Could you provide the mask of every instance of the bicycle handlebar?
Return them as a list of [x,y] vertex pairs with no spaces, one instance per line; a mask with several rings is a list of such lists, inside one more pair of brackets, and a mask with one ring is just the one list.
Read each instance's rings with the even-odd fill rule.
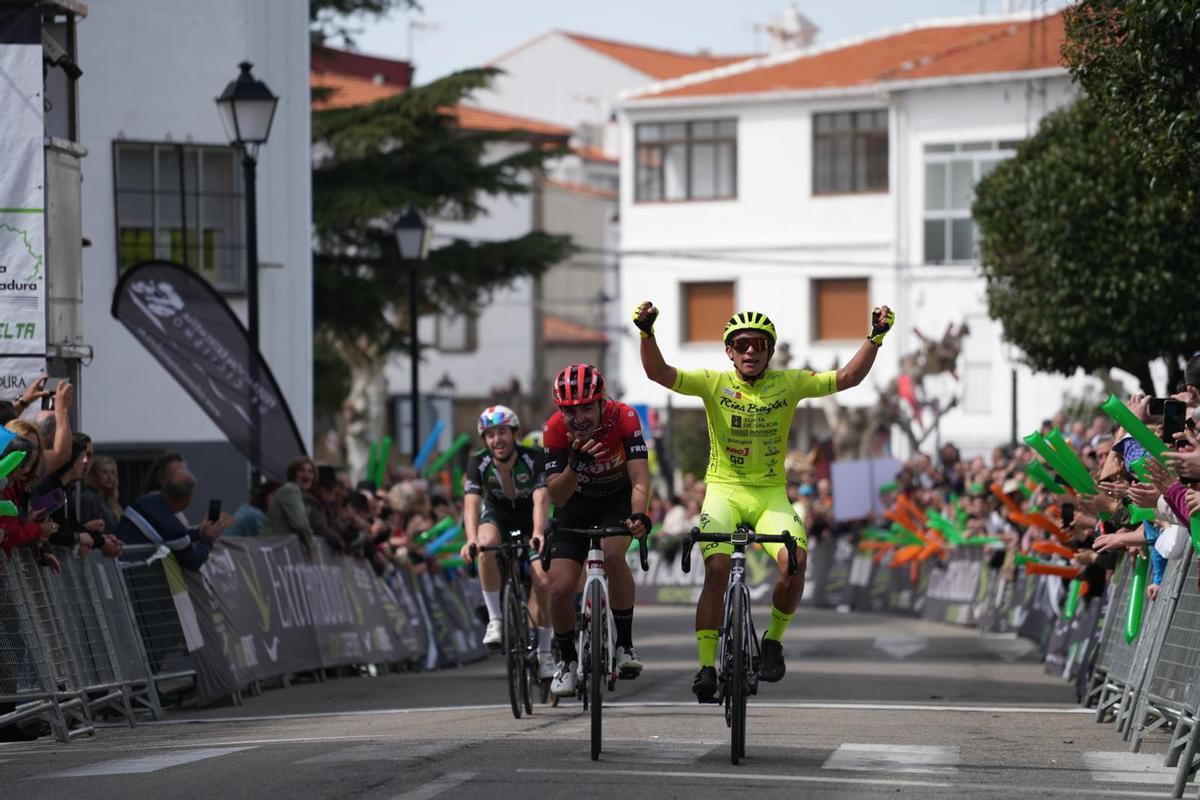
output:
[[778,534],[759,534],[751,530],[739,530],[731,533],[711,532],[702,532],[696,527],[681,539],[681,567],[684,573],[689,573],[691,569],[691,551],[693,543],[702,542],[727,543],[738,545],[745,545],[757,543],[781,543],[785,545],[788,557],[787,575],[796,575],[799,571],[796,540],[789,532]]
[[[547,535],[547,544],[543,545],[541,557],[543,568],[549,570],[549,551],[548,542],[551,537],[561,535],[571,538],[585,538],[590,541],[616,537],[632,535],[628,528],[621,526],[598,527],[590,528],[560,528],[552,523]],[[644,571],[649,571],[648,554],[645,537],[635,537],[638,543],[640,567]]]
[[[520,539],[495,545],[486,545],[482,546],[471,544],[469,550],[469,558],[467,566],[468,575],[473,578],[478,576],[477,558],[480,553],[487,552],[505,552],[534,551],[529,540]],[[546,547],[543,541],[542,548]]]

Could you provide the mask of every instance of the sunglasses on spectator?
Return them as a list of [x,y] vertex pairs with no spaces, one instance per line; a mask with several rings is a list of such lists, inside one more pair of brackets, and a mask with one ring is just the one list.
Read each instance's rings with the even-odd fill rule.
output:
[[766,337],[752,336],[734,338],[730,343],[731,348],[736,352],[740,354],[746,353],[752,345],[756,352],[765,352],[769,346],[769,341]]

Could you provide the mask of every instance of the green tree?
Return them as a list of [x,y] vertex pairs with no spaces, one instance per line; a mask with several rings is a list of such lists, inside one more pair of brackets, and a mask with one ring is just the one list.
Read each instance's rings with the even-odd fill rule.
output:
[[1159,190],[1179,192],[1193,202],[1200,179],[1200,52],[1200,0],[1083,0],[1065,11],[1067,38],[1064,55],[1074,77],[1096,106],[1097,111],[1126,141],[1132,154],[1150,175]]
[[333,39],[340,39],[343,44],[353,45],[355,30],[348,25],[349,18],[357,16],[369,19],[378,20],[397,10],[420,9],[422,5],[414,0],[309,0],[310,26],[310,36],[313,44],[322,45]]
[[1177,194],[1155,189],[1138,156],[1088,98],[1044,118],[1038,132],[977,185],[973,214],[979,225],[981,259],[990,315],[1003,323],[1006,339],[1021,348],[1032,368],[1071,375],[1078,367],[1090,371],[1117,367],[1132,373],[1150,390],[1149,362],[1163,356],[1171,363],[1195,345],[1194,309],[1200,304],[1200,283],[1196,279],[1200,246],[1200,231],[1189,203]]
[[[334,358],[346,367],[318,373],[318,398],[327,402],[340,395],[338,418],[352,466],[365,460],[367,442],[383,433],[384,365],[389,353],[409,348],[408,266],[401,261],[391,227],[404,209],[413,205],[428,214],[451,212],[463,217],[486,213],[485,198],[526,193],[542,164],[560,151],[518,142],[518,135],[509,133],[469,134],[458,129],[448,110],[491,80],[496,70],[475,68],[364,106],[314,112],[313,210],[315,231],[314,290],[318,367]],[[569,238],[533,232],[511,240],[483,243],[456,241],[432,250],[420,273],[420,313],[474,310],[492,291],[522,276],[539,274],[571,253]]]

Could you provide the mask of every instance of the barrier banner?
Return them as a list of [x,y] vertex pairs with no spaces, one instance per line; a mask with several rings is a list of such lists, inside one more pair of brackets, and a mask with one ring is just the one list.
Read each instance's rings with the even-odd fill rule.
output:
[[416,585],[422,595],[436,649],[427,655],[426,664],[429,668],[453,666],[483,659],[488,653],[482,642],[483,629],[476,620],[473,607],[468,608],[463,596],[445,575],[424,573],[415,577]]
[[410,612],[410,599],[400,600],[364,561],[335,555],[322,540],[315,541],[312,559],[305,555],[296,536],[243,539],[230,537],[219,542],[200,571],[180,570],[194,614],[199,643],[191,652],[196,665],[198,702],[203,705],[226,697],[254,681],[331,666],[420,660],[424,654],[423,625]]
[[918,597],[915,609],[926,619],[969,625],[975,624],[986,604],[987,595],[991,585],[991,571],[986,569],[983,552],[977,547],[967,550],[953,550],[944,564],[934,565],[930,572],[926,591]]
[[851,537],[847,536],[827,537],[810,540],[810,547],[807,577],[812,583],[811,591],[805,590],[805,600],[812,605],[823,608],[834,607],[841,603],[845,593],[850,571],[850,564],[854,556],[855,548]]

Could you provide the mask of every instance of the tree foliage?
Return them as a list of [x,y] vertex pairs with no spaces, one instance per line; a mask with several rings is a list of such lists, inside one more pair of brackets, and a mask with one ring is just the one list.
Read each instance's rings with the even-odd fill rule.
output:
[[[319,111],[313,115],[314,154],[313,195],[315,236],[314,269],[314,304],[317,332],[342,358],[353,350],[355,363],[371,362],[408,345],[408,265],[402,262],[391,227],[403,210],[412,205],[429,215],[451,213],[461,217],[485,213],[484,197],[517,195],[530,191],[529,175],[560,151],[518,143],[511,133],[475,134],[460,131],[447,110],[487,83],[496,71],[476,68],[365,106]],[[539,274],[571,253],[569,238],[533,232],[507,241],[437,243],[420,270],[420,313],[445,310],[472,311],[495,289],[525,275]]]
[[1033,368],[1070,375],[1079,367],[1089,371],[1118,367],[1138,377],[1149,390],[1148,361],[1195,350],[1194,311],[1200,304],[1200,282],[1195,280],[1200,256],[1200,233],[1189,202],[1178,194],[1155,189],[1138,153],[1100,112],[1100,106],[1086,98],[1045,118],[1036,134],[978,184],[973,213],[979,225],[981,258],[990,315],[1003,323],[1006,338],[1021,349]]
[[1097,111],[1129,144],[1130,152],[1164,190],[1182,192],[1194,198],[1200,172],[1200,0],[1083,0],[1066,11],[1067,42],[1063,53],[1074,76],[1095,105]]
[[416,0],[309,0],[310,26],[310,37],[313,44],[322,45],[333,39],[339,39],[346,45],[353,44],[354,31],[347,23],[350,18],[356,16],[372,18],[378,20],[395,10],[420,9],[422,5]]

